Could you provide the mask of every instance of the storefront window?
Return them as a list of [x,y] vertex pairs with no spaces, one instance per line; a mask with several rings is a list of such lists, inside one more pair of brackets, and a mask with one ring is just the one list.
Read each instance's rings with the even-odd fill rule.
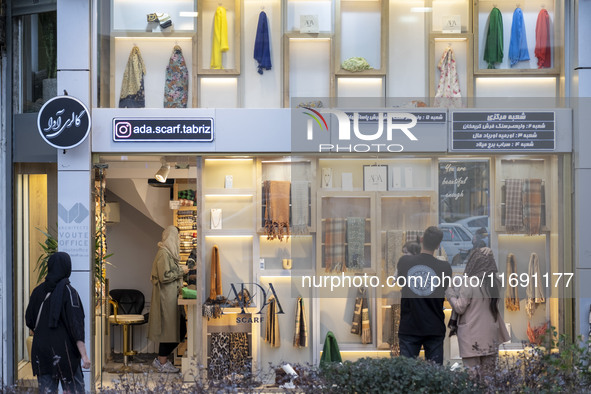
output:
[[16,113],[24,113],[37,112],[45,102],[56,95],[57,91],[57,30],[56,11],[25,15],[14,20],[14,35],[16,39],[14,43],[14,68],[19,78],[15,78],[13,96]]

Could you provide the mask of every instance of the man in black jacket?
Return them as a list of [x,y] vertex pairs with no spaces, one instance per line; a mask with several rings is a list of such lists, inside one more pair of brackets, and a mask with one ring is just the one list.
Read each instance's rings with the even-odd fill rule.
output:
[[[449,279],[444,280],[444,276],[450,278],[452,274],[451,267],[447,261],[443,261],[434,257],[434,251],[437,250],[443,237],[442,231],[434,226],[427,228],[422,238],[421,254],[415,255],[403,255],[398,262],[398,275],[405,278],[405,284],[402,288],[401,311],[399,330],[400,354],[407,357],[418,357],[422,346],[425,352],[425,358],[439,364],[443,364],[443,346],[446,330],[444,319],[443,303],[445,296],[446,285],[449,285]],[[432,280],[436,275],[440,280]],[[402,287],[403,281],[399,281]]]

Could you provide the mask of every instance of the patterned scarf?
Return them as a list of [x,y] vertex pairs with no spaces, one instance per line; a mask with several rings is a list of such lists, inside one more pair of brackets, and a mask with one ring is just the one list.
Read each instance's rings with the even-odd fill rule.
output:
[[523,226],[523,216],[522,199],[523,179],[507,179],[505,186],[506,190],[505,207],[505,226],[508,233],[517,233]]
[[352,321],[351,334],[361,335],[362,344],[367,344],[372,342],[371,329],[369,315],[369,310],[368,301],[365,288],[359,290],[355,302],[355,308]]
[[510,42],[509,53],[508,57],[509,57],[511,67],[518,63],[520,61],[525,61],[530,59],[527,44],[526,32],[524,22],[523,13],[521,8],[516,8],[513,15]]
[[327,218],[325,221],[325,234],[324,257],[326,272],[335,271],[346,271],[345,256],[345,218]]
[[[517,286],[508,286],[506,289],[505,302],[505,306],[507,310],[512,311],[519,311],[520,309],[518,290]],[[514,254],[510,253],[507,257],[506,278],[509,278],[512,274],[516,274],[516,265],[515,258]]]
[[456,99],[461,97],[459,82],[454,53],[451,47],[447,47],[439,61],[438,68],[440,71],[440,77],[435,97],[435,106],[441,107],[442,106],[457,106],[461,105],[461,101],[457,100],[441,100],[444,99]]
[[310,217],[309,210],[309,181],[293,181],[291,185],[291,214],[292,222],[291,233],[294,235],[301,235],[308,234],[308,226]]
[[541,225],[541,217],[542,189],[541,185],[542,181],[541,179],[526,179],[523,183],[522,199],[523,201],[523,219],[525,230],[528,235],[536,235],[540,233]]
[[416,242],[421,243],[420,240],[424,233],[424,231],[422,230],[406,230],[405,233],[405,238],[404,243],[409,242]]
[[400,258],[402,254],[402,248],[404,244],[404,231],[400,230],[388,230],[386,233],[386,266],[385,268],[386,276],[390,276],[395,275],[397,268],[397,263]]
[[488,69],[495,69],[495,63],[500,63],[503,59],[503,26],[502,15],[499,9],[495,7],[491,11],[489,18],[489,23],[485,46],[483,59],[488,63]]
[[264,222],[265,231],[269,240],[276,239],[282,240],[284,236],[289,236],[290,232],[289,224],[290,222],[290,181],[264,181],[264,198],[266,203],[265,218],[265,224]]
[[346,234],[347,238],[347,268],[354,270],[360,270],[364,268],[365,245],[365,218],[361,217],[348,217],[346,220],[347,226],[347,230]]
[[536,253],[532,253],[530,257],[528,269],[528,275],[530,279],[528,285],[526,289],[526,294],[527,298],[526,303],[526,312],[529,319],[532,318],[538,305],[546,302],[543,288],[541,285],[535,286],[535,282],[532,278],[537,277],[539,282],[542,278],[540,268],[539,259]]
[[550,21],[549,15],[546,9],[542,9],[538,15],[536,26],[536,41],[534,53],[538,60],[537,63],[539,69],[551,67],[552,60],[551,55]]
[[175,45],[166,70],[166,78],[164,90],[164,108],[186,108],[188,99],[188,70],[180,46]]
[[146,70],[139,48],[135,45],[130,52],[124,73],[121,88],[119,107],[122,108],[145,108],[144,77]]
[[400,314],[401,304],[391,304],[391,334],[389,342],[391,346],[391,356],[396,357],[400,355],[400,349],[398,337],[398,334],[400,322]]
[[308,347],[308,336],[306,318],[304,304],[302,297],[298,297],[296,306],[295,323],[295,328],[294,335],[293,346],[297,348]]

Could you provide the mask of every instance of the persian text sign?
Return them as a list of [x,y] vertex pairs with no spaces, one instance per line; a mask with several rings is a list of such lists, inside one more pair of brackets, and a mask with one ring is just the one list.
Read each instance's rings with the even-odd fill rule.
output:
[[534,150],[553,151],[555,147],[555,112],[453,112],[452,116],[451,151],[499,150],[506,151],[523,151]]

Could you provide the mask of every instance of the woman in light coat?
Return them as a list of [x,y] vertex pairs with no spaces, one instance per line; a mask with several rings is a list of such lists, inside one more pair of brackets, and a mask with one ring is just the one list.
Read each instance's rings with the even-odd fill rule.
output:
[[159,349],[158,356],[151,365],[160,372],[178,372],[179,370],[168,361],[168,357],[174,350],[182,338],[180,333],[182,328],[181,315],[177,300],[183,281],[183,275],[188,272],[188,267],[179,265],[180,255],[180,243],[178,229],[174,226],[169,226],[163,231],[162,241],[158,243],[159,248],[153,263],[151,274],[151,281],[153,285],[149,320],[148,335],[149,339],[155,343],[159,343]]
[[[464,271],[463,285],[458,288],[450,287],[446,293],[447,298],[453,309],[458,315],[458,327],[457,331],[460,355],[465,366],[472,369],[479,368],[481,373],[489,374],[494,371],[498,357],[499,346],[510,339],[507,329],[498,309],[499,293],[500,284],[496,275],[498,271],[492,252],[487,248],[474,249]],[[471,284],[470,277],[477,277],[478,281],[474,278]],[[477,281],[482,285],[476,285]]]

